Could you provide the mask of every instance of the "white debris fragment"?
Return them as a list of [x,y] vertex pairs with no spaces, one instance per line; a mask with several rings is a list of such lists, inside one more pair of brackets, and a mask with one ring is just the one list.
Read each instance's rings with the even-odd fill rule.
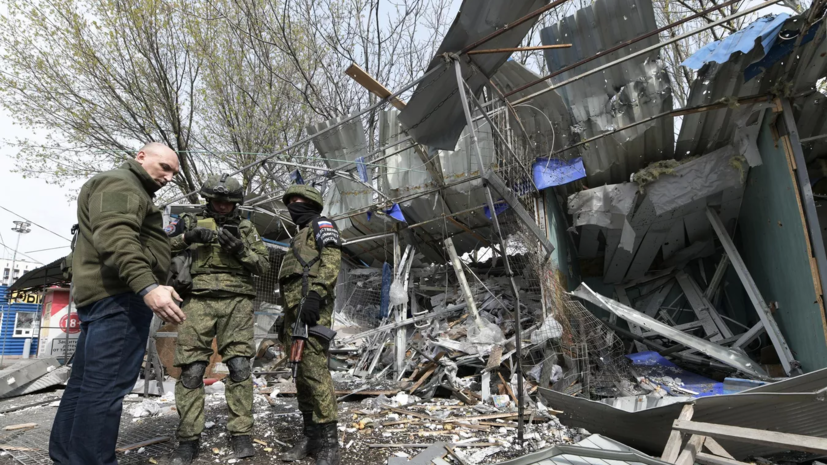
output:
[[211,429],[215,424],[215,422],[211,421],[207,421],[206,423],[205,421],[204,427],[207,429]]
[[205,394],[223,394],[225,390],[225,385],[222,381],[217,381],[210,385],[205,387]]
[[148,417],[158,415],[161,409],[159,404],[153,400],[145,399],[140,403],[130,407],[127,412],[133,417],[136,418]]

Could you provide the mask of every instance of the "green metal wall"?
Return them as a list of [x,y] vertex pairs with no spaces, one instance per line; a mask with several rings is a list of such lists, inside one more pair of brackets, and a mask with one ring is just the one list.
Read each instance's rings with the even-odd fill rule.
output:
[[770,127],[775,117],[774,113],[767,110],[758,139],[758,145],[764,165],[750,169],[737,229],[741,239],[740,250],[748,269],[766,301],[777,301],[780,305],[775,317],[793,352],[805,371],[827,367],[827,342],[825,338],[821,309],[817,302],[806,242],[807,238],[796,198],[795,182],[790,173],[782,144],[774,141]]
[[563,211],[557,199],[554,189],[548,188],[543,191],[548,225],[548,236],[549,240],[555,249],[552,255],[552,261],[557,268],[565,277],[567,290],[571,291],[579,285],[580,281],[580,277],[576,250],[566,229],[567,221]]

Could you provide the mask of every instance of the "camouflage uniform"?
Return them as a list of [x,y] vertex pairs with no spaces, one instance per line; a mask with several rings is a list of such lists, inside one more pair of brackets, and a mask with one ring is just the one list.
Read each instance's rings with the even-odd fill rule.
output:
[[[190,248],[194,255],[191,269],[193,285],[191,295],[183,302],[182,309],[188,318],[179,327],[174,363],[176,367],[187,367],[197,363],[207,364],[212,354],[212,339],[216,337],[218,350],[224,362],[230,364],[235,357],[246,364],[246,375],[236,376],[231,366],[231,375],[225,379],[225,395],[229,412],[228,429],[232,436],[250,435],[253,427],[252,407],[253,399],[253,385],[249,368],[249,360],[254,354],[254,312],[253,303],[256,293],[252,274],[263,275],[269,270],[268,253],[252,222],[245,219],[238,222],[239,232],[245,247],[240,255],[227,253],[214,238],[212,243],[187,245],[182,234],[171,239],[171,246],[174,253]],[[183,375],[176,384],[175,392],[176,404],[180,418],[178,437],[180,441],[190,441],[198,439],[204,427],[204,387],[189,388],[182,383]],[[218,225],[214,219],[201,214],[195,216],[186,215],[182,220],[185,230],[198,227],[216,230]]]
[[[338,247],[324,246],[319,254],[318,243],[314,236],[314,223],[326,220],[320,218],[303,229],[293,238],[290,249],[285,256],[279,274],[279,285],[284,298],[285,320],[282,329],[281,340],[288,352],[292,342],[292,327],[297,318],[299,304],[302,299],[302,272],[303,268],[294,255],[294,249],[299,251],[306,263],[320,255],[320,260],[311,267],[308,291],[315,291],[325,300],[320,310],[319,325],[331,327],[335,296],[334,292],[341,265],[341,251]],[[299,366],[296,382],[299,410],[305,413],[312,413],[314,423],[322,424],[337,421],[337,407],[333,383],[328,367],[328,355],[329,343],[310,335],[305,345],[302,360]]]

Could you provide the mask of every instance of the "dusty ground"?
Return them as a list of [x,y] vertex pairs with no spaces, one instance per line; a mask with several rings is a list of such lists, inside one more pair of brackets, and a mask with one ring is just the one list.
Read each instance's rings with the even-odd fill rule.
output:
[[[482,421],[470,420],[463,426],[457,424],[467,418],[495,411],[491,406],[485,412],[462,405],[454,399],[439,399],[406,406],[404,410],[416,414],[410,416],[356,400],[340,402],[340,442],[343,446],[343,464],[385,465],[390,456],[413,456],[422,450],[414,447],[396,448],[372,448],[369,444],[425,444],[437,441],[491,443],[495,446],[460,448],[470,460],[472,453],[487,455],[474,463],[494,463],[525,453],[516,446],[516,423],[500,419]],[[243,463],[254,465],[281,463],[276,456],[284,447],[279,443],[292,444],[301,432],[301,418],[297,412],[295,397],[271,397],[257,393],[254,406],[255,424],[253,436],[256,440],[257,457],[236,462],[231,457],[226,429],[227,413],[222,393],[208,395],[206,403],[208,428],[203,435],[201,453],[196,464]],[[50,464],[47,453],[48,435],[56,407],[50,403],[0,415],[0,427],[31,422],[39,424],[35,429],[13,433],[0,431],[0,443],[29,449],[24,451],[3,452],[0,456],[0,465],[25,464]],[[173,399],[156,398],[152,400],[159,411],[150,417],[134,418],[133,413],[143,400],[133,397],[126,400],[118,447],[156,437],[172,437],[177,421]],[[527,426],[528,451],[558,443],[574,443],[583,435],[565,427],[553,420]],[[119,464],[146,463],[165,464],[174,445],[173,439],[119,456]],[[58,398],[60,390],[0,402],[0,411],[11,406],[18,406]],[[312,460],[304,460],[299,465],[313,464]]]

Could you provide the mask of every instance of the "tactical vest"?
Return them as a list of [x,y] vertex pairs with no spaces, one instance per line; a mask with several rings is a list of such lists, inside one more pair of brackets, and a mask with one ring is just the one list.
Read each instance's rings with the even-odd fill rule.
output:
[[[191,270],[191,275],[219,273],[226,273],[238,275],[249,276],[250,274],[244,267],[242,263],[232,254],[226,252],[220,245],[216,238],[213,242],[206,244],[198,244],[194,251]],[[217,231],[218,227],[216,221],[211,218],[202,218],[198,217],[197,226],[215,231]]]
[[292,277],[301,277],[304,272],[304,268],[294,254],[300,255],[305,263],[312,264],[310,268],[308,276],[313,277],[318,277],[320,264],[320,252],[312,238],[313,227],[309,225],[297,233],[291,241],[291,249],[284,257],[282,265],[279,274],[279,280]]

